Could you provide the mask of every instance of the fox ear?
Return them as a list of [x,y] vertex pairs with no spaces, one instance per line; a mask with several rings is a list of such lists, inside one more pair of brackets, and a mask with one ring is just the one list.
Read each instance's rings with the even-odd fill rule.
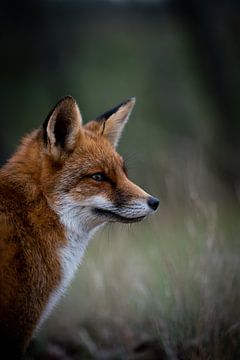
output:
[[82,123],[82,118],[77,104],[75,100],[70,96],[66,96],[58,102],[49,114],[47,118],[43,124],[43,136],[45,145],[47,146],[49,151],[55,159],[62,155],[60,154],[72,152],[77,138],[80,135]]
[[117,146],[119,140],[125,125],[126,124],[134,106],[136,101],[134,97],[133,97],[124,101],[120,104],[112,109],[97,117],[96,121],[100,126],[99,130],[103,136],[104,136],[111,142],[113,146]]

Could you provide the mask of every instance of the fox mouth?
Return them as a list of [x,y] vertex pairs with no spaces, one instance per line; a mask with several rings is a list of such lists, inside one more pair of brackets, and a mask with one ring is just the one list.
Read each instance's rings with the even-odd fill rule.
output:
[[97,215],[107,219],[108,221],[112,222],[131,223],[139,222],[145,218],[145,216],[141,216],[132,218],[125,217],[121,215],[115,213],[109,210],[107,210],[99,208],[94,208],[94,211]]

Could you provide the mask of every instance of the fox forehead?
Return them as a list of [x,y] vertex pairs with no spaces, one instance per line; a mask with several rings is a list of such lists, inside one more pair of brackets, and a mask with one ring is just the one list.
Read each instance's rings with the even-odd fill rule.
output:
[[109,142],[108,140],[103,137],[96,135],[93,132],[92,135],[89,131],[85,131],[81,138],[77,141],[75,149],[71,157],[69,157],[68,164],[76,167],[83,173],[91,171],[93,172],[104,171],[106,174],[113,175],[120,170],[125,170],[125,167],[123,159]]

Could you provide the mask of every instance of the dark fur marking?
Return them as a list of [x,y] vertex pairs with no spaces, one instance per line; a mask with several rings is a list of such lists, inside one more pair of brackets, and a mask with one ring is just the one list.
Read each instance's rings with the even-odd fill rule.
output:
[[117,208],[120,207],[121,207],[128,203],[128,202],[131,198],[131,196],[130,196],[121,190],[116,189],[115,192],[114,200],[114,204]]

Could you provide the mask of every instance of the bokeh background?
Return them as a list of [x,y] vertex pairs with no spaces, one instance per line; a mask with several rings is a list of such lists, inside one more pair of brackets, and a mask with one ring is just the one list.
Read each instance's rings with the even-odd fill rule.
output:
[[38,334],[27,355],[29,359],[240,359],[240,247],[239,242],[240,150],[240,5],[238,0],[209,1],[205,0],[120,1],[86,0],[12,1],[1,1],[0,24],[1,28],[0,91],[0,163],[4,163],[14,150],[24,134],[41,125],[49,111],[62,95],[71,94],[77,100],[86,123],[131,95],[136,96],[137,102],[120,144],[119,151],[124,157],[128,165],[130,177],[147,191],[161,199],[161,207],[157,214],[140,224],[108,226],[92,240],[78,273],[67,294]]

